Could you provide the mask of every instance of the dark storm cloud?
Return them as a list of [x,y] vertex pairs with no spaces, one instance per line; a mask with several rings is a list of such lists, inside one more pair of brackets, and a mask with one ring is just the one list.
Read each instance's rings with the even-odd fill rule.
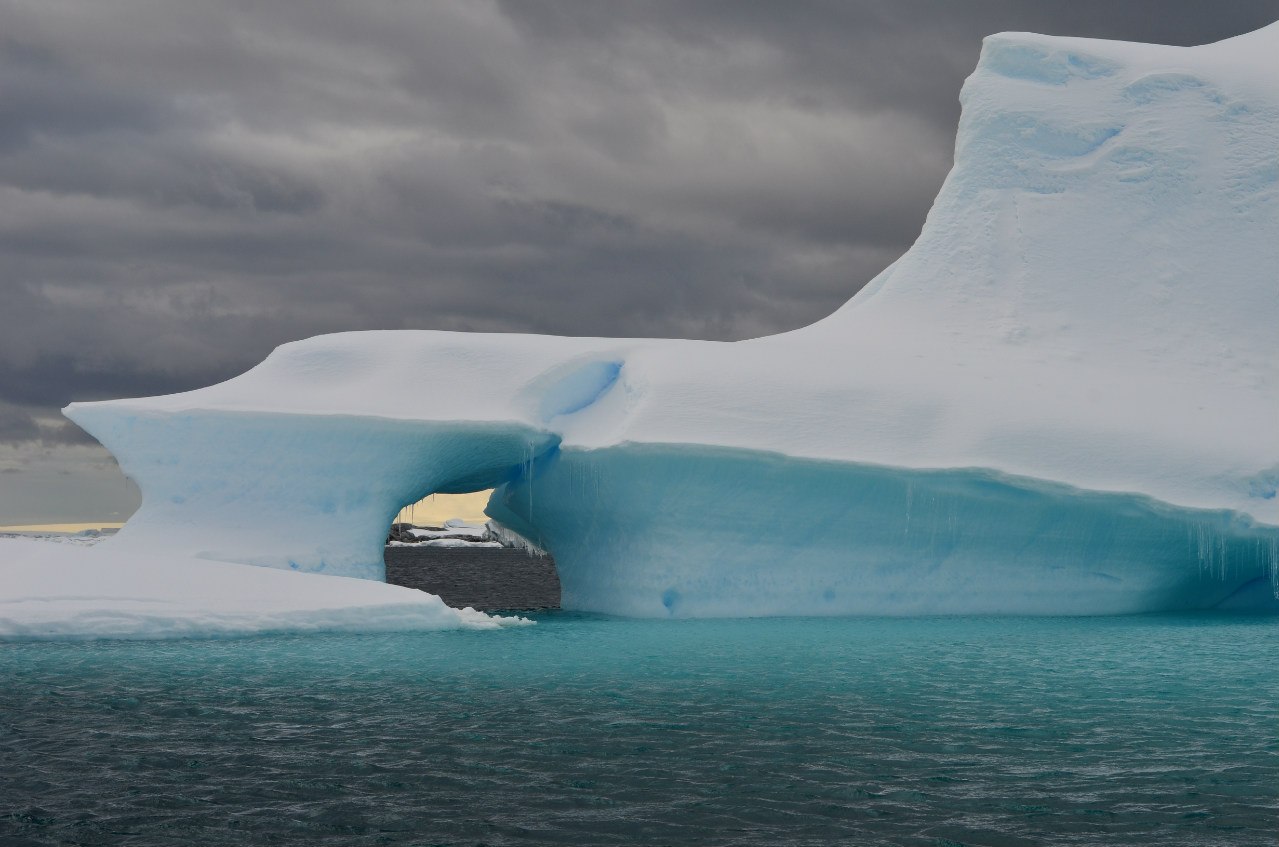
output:
[[56,3],[0,2],[0,441],[57,443],[82,437],[42,422],[68,400],[177,391],[230,377],[287,340],[343,329],[404,328],[737,338],[794,328],[829,312],[909,246],[949,165],[959,89],[987,33],[1011,29],[1186,44],[1226,38],[1279,18],[1279,2],[1189,3],[618,2],[441,2]]
[[60,421],[38,420],[25,409],[0,402],[0,443],[23,444],[46,447],[60,445],[92,444],[96,442],[77,426],[68,422]]

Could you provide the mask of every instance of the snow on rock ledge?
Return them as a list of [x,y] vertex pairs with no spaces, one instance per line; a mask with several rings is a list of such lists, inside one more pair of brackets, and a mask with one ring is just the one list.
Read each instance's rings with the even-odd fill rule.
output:
[[[497,488],[489,513],[557,557],[567,606],[637,614],[839,614],[869,612],[1053,611],[1050,592],[1087,583],[1060,611],[1132,611],[1209,606],[1272,581],[1278,531],[1279,283],[1279,24],[1216,45],[1180,48],[1018,34],[992,35],[964,89],[955,164],[914,247],[835,314],[803,330],[739,343],[575,338],[406,331],[345,333],[284,345],[248,373],[216,386],[173,396],[72,405],[65,412],[109,447],[144,492],[143,508],[110,545],[147,547],[179,528],[192,554],[276,567],[379,578],[384,531],[398,508],[427,494]],[[741,485],[786,486],[788,480],[820,480],[787,500],[787,520],[809,521],[803,543],[829,561],[775,551],[764,562],[753,527],[768,490],[743,503]],[[926,568],[915,572],[886,546],[918,525],[919,500],[874,495],[917,472],[932,531]],[[1026,527],[1005,534],[1000,514],[980,507],[992,481],[1025,494],[1007,500]],[[407,364],[424,371],[427,391],[404,394],[393,385]],[[694,510],[715,527],[711,544],[668,500]],[[971,570],[998,562],[1000,602]],[[869,547],[848,527],[897,526]],[[1120,526],[1159,541],[1149,550],[1115,534]],[[1061,561],[1063,544],[1106,565]],[[623,466],[633,486],[600,480]],[[684,456],[699,475],[688,479],[672,456]],[[1109,584],[1123,601],[1103,603]]]

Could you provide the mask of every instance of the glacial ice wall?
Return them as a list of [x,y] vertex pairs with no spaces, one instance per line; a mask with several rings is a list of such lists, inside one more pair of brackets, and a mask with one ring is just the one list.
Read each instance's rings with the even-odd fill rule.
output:
[[[109,447],[144,492],[143,507],[112,545],[171,544],[175,527],[189,554],[277,567],[378,578],[384,529],[399,506],[432,492],[497,488],[489,513],[551,551],[559,563],[566,607],[640,615],[928,613],[1089,613],[1272,604],[1279,535],[1279,275],[1279,24],[1217,44],[1182,48],[1017,34],[991,36],[964,90],[954,166],[913,248],[832,316],[798,331],[737,343],[400,331],[344,333],[283,345],[256,368],[225,383],[185,394],[69,406],[66,413]],[[423,392],[395,391],[395,375],[410,365],[423,374]],[[761,536],[760,524],[778,520],[794,530],[781,547]]]

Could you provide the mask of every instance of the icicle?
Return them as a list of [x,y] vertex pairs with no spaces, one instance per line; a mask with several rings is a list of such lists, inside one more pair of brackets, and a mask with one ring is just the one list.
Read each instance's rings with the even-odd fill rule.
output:
[[1211,565],[1208,556],[1208,551],[1205,539],[1204,526],[1200,523],[1196,522],[1193,527],[1193,532],[1195,547],[1195,553],[1201,574],[1210,569]]
[[911,514],[913,495],[913,486],[911,482],[907,481],[906,486],[904,527],[903,532],[904,537],[909,535],[909,531],[911,519]]
[[1279,601],[1279,537],[1271,539],[1269,547],[1269,569],[1273,595]]
[[533,515],[534,498],[533,485],[533,479],[535,455],[535,450],[533,442],[528,442],[528,456],[526,480],[528,491],[528,518],[531,522]]

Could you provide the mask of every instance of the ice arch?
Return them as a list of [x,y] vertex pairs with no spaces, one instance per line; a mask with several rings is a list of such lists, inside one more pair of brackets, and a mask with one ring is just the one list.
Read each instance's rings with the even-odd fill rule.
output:
[[[556,554],[567,607],[640,615],[809,614],[973,612],[1078,613],[1274,605],[1279,554],[1279,332],[1279,237],[1279,24],[1220,44],[1183,49],[1009,33],[987,39],[978,68],[964,86],[955,164],[913,248],[835,314],[797,332],[736,343],[409,332],[344,333],[282,346],[256,368],[226,383],[186,394],[70,406],[66,412],[111,449],[144,491],[143,507],[114,543],[171,544],[175,531],[186,551],[264,565],[377,578],[384,525],[400,505],[429,493],[496,487],[489,512]],[[408,364],[431,367],[412,396],[397,390],[396,375]]]
[[434,493],[465,493],[502,485],[555,443],[554,437],[522,427],[494,425],[471,427],[345,416],[233,415],[213,413],[129,419],[117,430],[98,429],[122,456],[136,450],[141,456],[125,466],[144,492],[143,505],[119,536],[121,544],[151,545],[163,537],[165,546],[212,559],[383,580],[383,546],[390,521],[403,505]]
[[[108,445],[143,492],[143,505],[119,535],[120,544],[151,545],[158,537],[175,536],[183,551],[213,559],[372,579],[384,579],[382,547],[389,522],[402,506],[434,493],[465,493],[498,487],[528,473],[560,444],[561,436],[547,426],[596,404],[617,384],[622,363],[606,356],[513,356],[509,338],[498,350],[483,351],[458,335],[447,347],[422,350],[411,333],[355,333],[282,347],[251,373],[223,384],[224,388],[270,371],[262,391],[278,397],[277,377],[291,384],[310,411],[187,408],[180,394],[165,399],[174,406],[121,413],[119,404],[78,404],[67,413]],[[347,413],[333,396],[347,381],[354,395],[395,404],[400,391],[377,380],[398,379],[398,361],[440,361],[451,356],[456,359],[446,373],[453,386],[432,387],[431,407],[469,403],[472,420],[407,416],[385,407],[383,414]],[[522,390],[483,409],[476,404],[487,395],[484,376],[495,365],[525,382]]]

